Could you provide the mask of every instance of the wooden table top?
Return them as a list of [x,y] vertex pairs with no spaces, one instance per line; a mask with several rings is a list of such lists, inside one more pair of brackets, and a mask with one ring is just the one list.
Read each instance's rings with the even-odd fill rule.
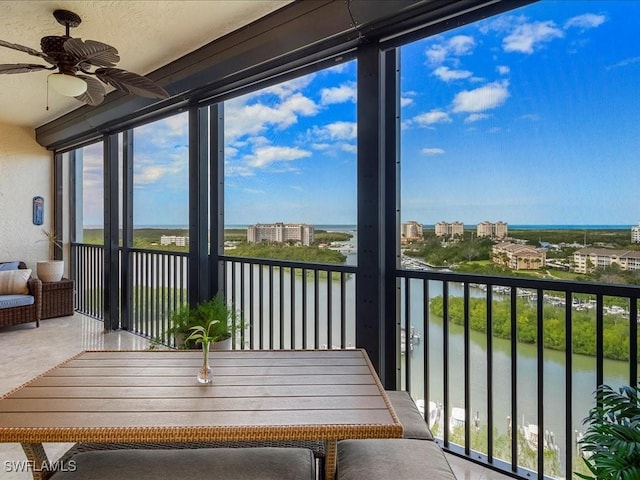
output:
[[83,352],[0,399],[0,442],[147,442],[239,440],[335,440],[345,438],[389,438],[402,436],[402,427],[364,350],[344,350],[286,351],[214,351],[209,355],[214,381],[207,385],[198,384],[196,377],[202,358],[200,351],[93,351]]

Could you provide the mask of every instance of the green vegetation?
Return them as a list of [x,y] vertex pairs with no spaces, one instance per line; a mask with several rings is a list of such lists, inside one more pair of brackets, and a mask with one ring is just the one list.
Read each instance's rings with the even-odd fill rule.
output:
[[316,247],[296,246],[292,246],[285,244],[260,244],[240,243],[236,248],[224,251],[226,255],[243,257],[258,258],[266,258],[271,259],[334,264],[342,264],[347,259],[344,255],[337,251],[326,249],[320,249]]
[[590,411],[584,422],[590,424],[580,443],[581,449],[584,453],[584,462],[593,476],[578,474],[581,478],[587,479],[634,480],[640,479],[640,395],[637,387],[623,386],[617,392],[607,385],[602,385],[596,391],[596,404]]
[[[424,234],[423,239],[403,249],[405,255],[422,259],[427,263],[435,267],[446,267],[456,271],[484,275],[494,275],[524,277],[542,279],[556,279],[574,281],[590,281],[613,284],[640,285],[640,271],[623,271],[617,264],[604,268],[595,268],[590,274],[583,274],[548,266],[539,270],[512,270],[492,262],[492,246],[497,242],[488,238],[475,238],[470,232],[461,238],[447,239],[436,237],[432,231]],[[586,241],[588,247],[630,250],[640,251],[640,244],[631,244],[629,230],[611,229],[592,230],[554,229],[526,230],[509,229],[509,241],[523,241],[531,246],[538,247],[541,242],[548,242],[556,247],[546,251],[546,258],[570,267],[573,263],[573,255]]]
[[224,229],[224,241],[242,242],[246,242],[247,238],[247,228],[239,228],[237,229]]
[[404,251],[406,255],[423,259],[429,264],[435,266],[449,266],[461,263],[470,262],[476,260],[490,260],[492,255],[492,247],[494,242],[487,238],[477,238],[469,240],[462,240],[445,243],[433,234],[425,234],[423,241],[416,244]]
[[[517,427],[516,432],[518,444],[518,465],[531,471],[537,471],[537,450],[534,445],[527,441],[521,429]],[[510,463],[511,457],[511,444],[512,440],[510,435],[505,433],[500,435],[494,427],[493,436],[493,457]],[[472,450],[487,454],[488,450],[488,429],[486,425],[470,428],[470,442]],[[544,448],[545,468],[545,475],[558,478],[562,471],[560,463],[560,459],[556,451],[550,448]],[[464,429],[464,425],[460,425],[453,428],[450,434],[450,442],[463,446],[465,442]]]
[[559,244],[564,243],[569,244],[590,245],[596,247],[620,248],[640,250],[640,245],[630,243],[630,230],[610,229],[595,230],[589,229],[582,230],[572,229],[560,229],[552,230],[548,229],[534,230],[518,230],[510,228],[508,233],[511,238],[526,240],[529,245],[538,245],[540,241],[555,244]]
[[318,245],[322,243],[339,242],[347,241],[352,238],[352,234],[345,232],[328,232],[324,230],[315,230],[314,236],[314,240],[313,244]]
[[[604,358],[629,361],[628,320],[620,315],[604,314]],[[596,325],[594,312],[584,311],[573,311],[573,353],[595,356],[596,352]],[[565,351],[565,308],[547,305],[543,310],[544,346],[551,349]],[[516,307],[517,341],[535,345],[537,336],[537,308],[525,301],[519,301]],[[494,300],[492,307],[493,312],[492,327],[494,336],[505,339],[511,339],[511,306],[509,300]],[[487,326],[486,301],[482,298],[470,298],[469,305],[470,329],[486,333]],[[450,297],[448,313],[450,322],[459,325],[464,325],[464,299],[460,297]],[[443,319],[443,296],[436,296],[430,302],[430,311]]]
[[176,347],[181,348],[195,348],[198,339],[214,342],[221,341],[231,337],[236,331],[243,328],[243,323],[234,309],[228,305],[223,295],[218,293],[212,299],[199,303],[192,307],[184,305],[171,316],[171,326],[168,332],[176,338]]
[[[252,244],[246,242],[247,230],[242,228],[240,229],[225,229],[225,241],[237,242],[236,248],[225,250],[225,254],[230,255],[247,257],[335,264],[342,264],[347,258],[339,252],[327,249],[319,249],[317,245],[338,241],[347,241],[353,237],[350,233],[342,232],[329,232],[322,230],[315,230],[315,241],[312,246],[307,247],[288,244]],[[133,248],[181,252],[188,252],[188,246],[160,245],[160,239],[161,235],[178,236],[188,236],[189,232],[185,229],[171,229],[135,228]],[[103,245],[103,229],[85,229],[83,243],[97,245]]]

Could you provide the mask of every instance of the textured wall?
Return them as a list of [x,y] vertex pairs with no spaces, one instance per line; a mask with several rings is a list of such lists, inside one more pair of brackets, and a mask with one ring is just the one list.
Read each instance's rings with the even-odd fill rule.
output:
[[[0,261],[22,260],[35,271],[36,261],[48,259],[48,243],[43,240],[42,228],[51,229],[53,224],[53,203],[52,192],[53,164],[52,154],[35,143],[35,134],[33,128],[19,127],[0,123]],[[35,226],[32,221],[32,198],[39,195],[45,199],[44,222],[43,226]]]

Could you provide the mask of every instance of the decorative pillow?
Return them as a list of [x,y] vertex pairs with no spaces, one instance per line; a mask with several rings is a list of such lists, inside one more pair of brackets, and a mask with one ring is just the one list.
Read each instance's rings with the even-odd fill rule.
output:
[[17,270],[19,266],[20,261],[16,261],[12,262],[6,262],[0,263],[0,271],[4,271]]
[[29,294],[28,285],[28,281],[31,275],[32,269],[19,269],[21,270],[0,271],[0,294]]

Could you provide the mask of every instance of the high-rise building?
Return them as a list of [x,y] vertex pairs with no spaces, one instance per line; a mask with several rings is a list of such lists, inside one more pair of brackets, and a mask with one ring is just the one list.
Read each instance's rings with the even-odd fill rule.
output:
[[314,227],[306,224],[287,224],[280,222],[271,224],[256,224],[248,227],[247,236],[247,241],[253,243],[268,242],[283,243],[289,241],[295,241],[307,246],[314,242]]
[[402,224],[402,229],[401,233],[403,241],[408,241],[421,240],[423,237],[423,225],[415,221],[409,221]]
[[631,228],[631,242],[634,243],[640,243],[640,223],[639,221],[639,225]]
[[458,221],[450,223],[442,221],[435,224],[435,236],[442,237],[446,236],[451,237],[458,236],[462,237],[464,233],[464,224]]
[[507,237],[508,233],[508,223],[501,221],[494,223],[486,221],[477,224],[477,237],[488,237],[498,239],[503,239]]

